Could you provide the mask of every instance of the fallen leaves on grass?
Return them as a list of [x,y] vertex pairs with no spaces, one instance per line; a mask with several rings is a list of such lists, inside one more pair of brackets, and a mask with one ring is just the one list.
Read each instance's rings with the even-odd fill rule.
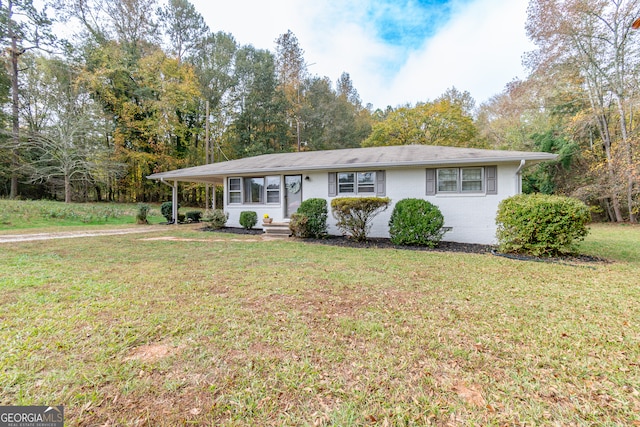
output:
[[452,390],[456,392],[459,397],[468,403],[475,406],[480,407],[486,407],[486,402],[480,391],[473,387],[467,387],[464,383],[460,382],[456,382],[452,388]]

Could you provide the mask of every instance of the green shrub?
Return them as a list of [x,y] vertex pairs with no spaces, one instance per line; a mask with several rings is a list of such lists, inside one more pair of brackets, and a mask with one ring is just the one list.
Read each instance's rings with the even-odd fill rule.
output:
[[[163,216],[167,221],[169,223],[173,223],[172,212],[172,202],[168,201],[163,203],[162,204],[160,209]],[[178,204],[178,209],[180,208],[180,204]],[[180,214],[179,217],[180,219]]]
[[327,222],[328,212],[326,200],[321,198],[312,198],[303,201],[295,213],[291,217],[289,225],[293,235],[298,237],[307,238],[321,238],[327,234]]
[[346,234],[351,236],[355,241],[365,241],[370,230],[372,219],[381,212],[387,209],[391,201],[389,198],[371,197],[342,197],[336,198],[331,201],[332,214],[337,221],[336,226]]
[[427,201],[422,199],[409,198],[401,200],[396,204],[393,211],[389,222],[391,242],[397,245],[419,245],[431,247],[435,247],[441,239],[445,232],[443,231],[444,219],[442,214],[438,207]]
[[254,227],[257,223],[257,213],[254,211],[241,211],[239,219],[240,225],[244,228],[248,230]]
[[202,212],[200,211],[187,211],[185,215],[187,220],[187,222],[200,222],[202,216]]
[[140,203],[139,202],[136,216],[136,220],[137,224],[148,224],[148,220],[147,217],[150,210],[150,206],[148,204]]
[[206,211],[202,217],[203,222],[207,223],[207,228],[216,229],[223,228],[226,224],[229,215],[219,208],[214,210]]
[[309,221],[309,217],[304,214],[295,212],[291,215],[289,224],[289,228],[292,233],[292,236],[297,237],[302,237],[306,238],[311,236],[306,235],[307,231],[307,225]]
[[497,235],[500,251],[505,252],[527,253],[537,256],[552,256],[575,252],[575,242],[582,241],[588,233],[587,225],[590,219],[589,209],[584,203],[576,199],[566,197],[536,194],[532,195],[517,195],[504,200],[499,205],[496,221],[498,227]]

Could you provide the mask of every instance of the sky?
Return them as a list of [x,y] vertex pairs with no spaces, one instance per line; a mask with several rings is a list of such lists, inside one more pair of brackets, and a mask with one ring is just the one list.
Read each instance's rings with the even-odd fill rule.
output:
[[344,71],[348,73],[364,104],[371,103],[375,109],[433,100],[452,87],[470,93],[478,105],[503,91],[506,85],[516,78],[525,79],[528,75],[522,64],[523,54],[534,49],[525,32],[527,0],[233,0],[191,0],[213,32],[221,31],[232,34],[238,43],[275,52],[275,39],[290,30],[296,35],[310,74],[329,77],[334,83]]

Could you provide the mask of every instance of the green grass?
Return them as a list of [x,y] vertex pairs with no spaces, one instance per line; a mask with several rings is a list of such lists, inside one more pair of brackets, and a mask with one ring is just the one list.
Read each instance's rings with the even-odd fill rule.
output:
[[[0,230],[15,230],[48,227],[68,227],[75,226],[136,224],[137,204],[99,203],[71,203],[67,204],[54,201],[20,201],[0,199]],[[167,221],[160,214],[159,206],[153,205],[148,218],[150,223],[155,224]]]
[[[341,248],[294,241],[262,241],[254,237],[199,232],[178,227],[148,234],[3,244],[0,265],[0,405],[64,404],[67,425],[205,425],[238,426],[332,425],[347,426],[394,425],[635,425],[640,423],[640,265],[640,227],[596,226],[581,247],[585,253],[610,259],[609,263],[546,263],[517,261],[495,256],[406,250]],[[171,237],[175,240],[153,240],[149,237]]]

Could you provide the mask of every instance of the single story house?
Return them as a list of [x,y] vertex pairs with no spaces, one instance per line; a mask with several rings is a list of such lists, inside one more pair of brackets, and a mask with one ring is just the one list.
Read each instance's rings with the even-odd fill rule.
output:
[[[239,216],[242,211],[255,211],[260,219],[266,213],[276,221],[286,221],[296,210],[302,201],[311,198],[325,198],[329,204],[334,197],[355,196],[385,196],[390,198],[392,203],[389,209],[375,217],[371,231],[371,237],[388,237],[388,222],[395,202],[407,198],[422,198],[438,206],[449,229],[442,240],[466,243],[492,244],[496,242],[496,228],[495,219],[499,202],[521,192],[521,172],[525,166],[557,158],[555,154],[419,145],[379,147],[269,154],[159,173],[147,177],[173,186],[174,218],[177,217],[177,187],[179,182],[194,182],[224,185],[224,205],[219,207],[229,214],[228,226],[239,227]],[[339,234],[334,218],[329,214],[329,234]]]

